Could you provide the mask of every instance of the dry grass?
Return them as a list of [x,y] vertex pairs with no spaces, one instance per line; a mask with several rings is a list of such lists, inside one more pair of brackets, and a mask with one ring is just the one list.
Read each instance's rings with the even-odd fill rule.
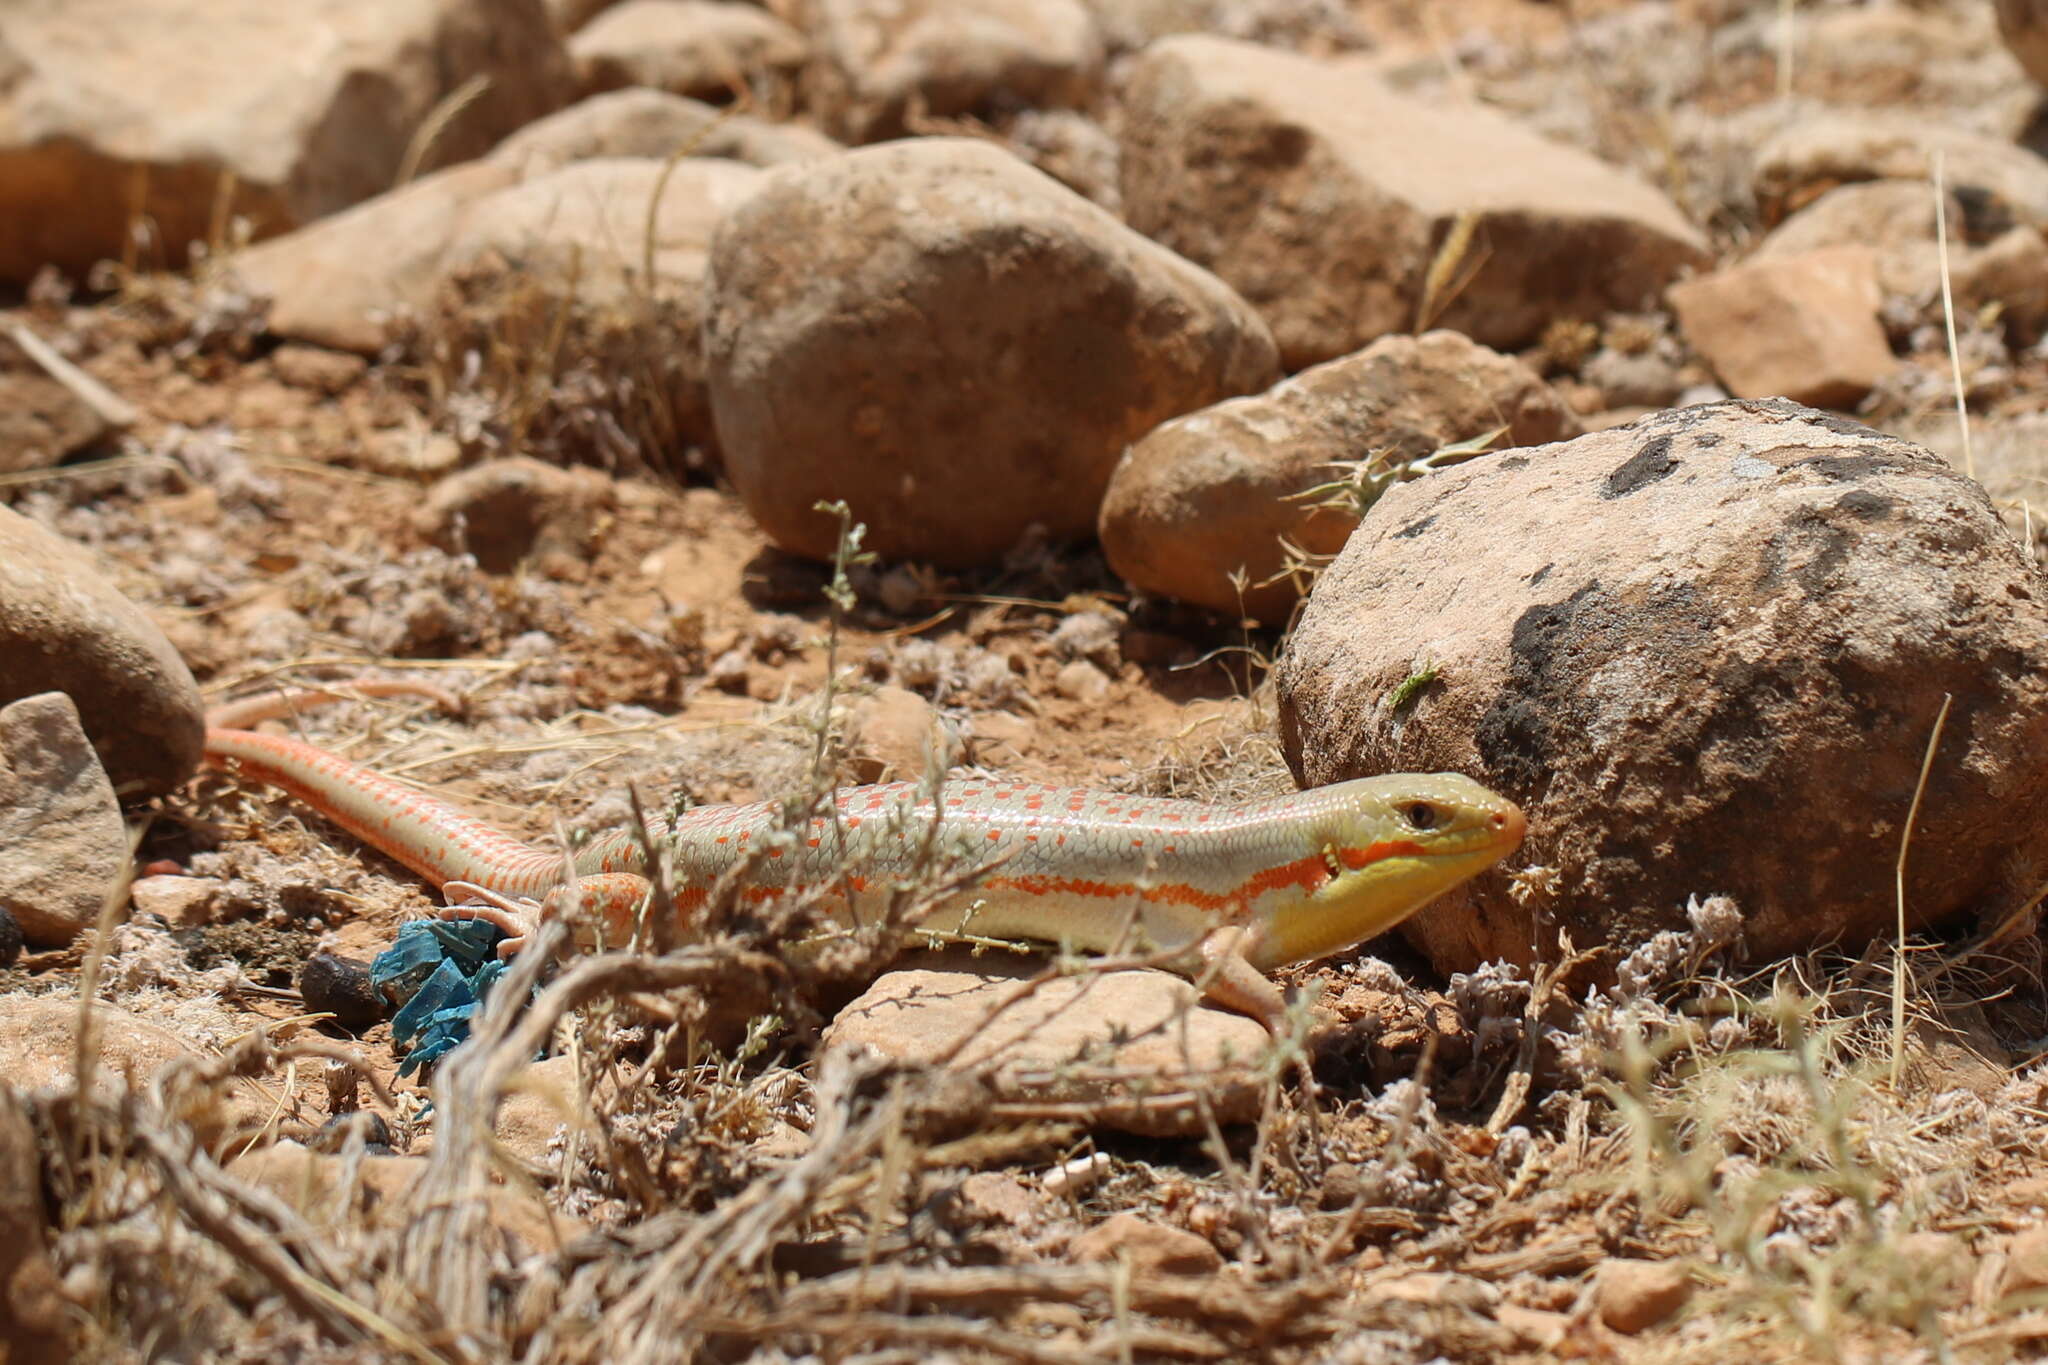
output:
[[[83,1355],[98,1359],[324,1356],[426,1360],[896,1359],[943,1348],[964,1359],[1493,1359],[1545,1349],[1502,1325],[1501,1303],[1536,1309],[1580,1351],[1675,1359],[1993,1358],[2028,1330],[2003,1293],[1990,1234],[2025,1220],[1998,1188],[2048,1139],[2048,1073],[2036,1068],[1968,1090],[1942,1031],[2021,978],[2013,960],[1944,958],[1914,985],[1915,1043],[1899,1084],[1888,1082],[1889,964],[1799,962],[1756,981],[1696,968],[1707,940],[1641,956],[1634,995],[1538,990],[1499,970],[1452,986],[1471,1054],[1368,1098],[1346,1072],[1344,1035],[1323,1038],[1320,1113],[1277,1085],[1257,1126],[1185,1144],[1107,1143],[1107,1177],[1076,1197],[1046,1195],[1039,1175],[1076,1151],[1074,1126],[991,1122],[987,1093],[971,1072],[874,1066],[835,1052],[803,1068],[800,1040],[769,1020],[815,1017],[816,960],[783,951],[792,927],[729,916],[728,933],[667,951],[582,958],[519,1011],[542,958],[534,953],[433,1081],[433,1145],[416,1182],[391,1204],[341,1200],[342,1216],[316,1221],[223,1163],[221,1098],[229,1076],[278,1081],[289,1066],[348,1059],[351,1050],[291,1028],[253,1033],[220,1056],[183,1061],[114,1102],[78,1089],[23,1097],[48,1216],[48,1254]],[[539,1172],[500,1149],[490,1118],[531,1057],[547,1044],[575,1055],[589,1123]],[[1613,1256],[1679,1259],[1698,1281],[1683,1323],[1636,1339],[1597,1325],[1587,1277]],[[1072,1235],[1120,1210],[1196,1231],[1231,1262],[1218,1274],[1176,1275],[1130,1263],[1077,1264],[1063,1251]],[[518,1247],[502,1234],[507,1202],[565,1210],[589,1229],[559,1244]],[[1014,1223],[980,1210],[966,1191],[973,1171],[1008,1172],[1033,1208]],[[1438,1108],[1475,1069],[1485,1077],[1469,1115]],[[832,968],[857,977],[886,949],[870,940]],[[803,1129],[801,1156],[767,1156],[766,1137]],[[337,1160],[344,1184],[364,1159],[358,1137]]]

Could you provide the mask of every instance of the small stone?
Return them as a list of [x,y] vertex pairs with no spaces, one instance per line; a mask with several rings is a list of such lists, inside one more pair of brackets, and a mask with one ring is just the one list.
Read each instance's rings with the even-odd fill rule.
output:
[[1055,655],[1063,659],[1086,659],[1108,667],[1115,667],[1120,661],[1120,623],[1105,611],[1087,610],[1069,614],[1053,632],[1050,641]]
[[1493,1285],[1476,1277],[1449,1272],[1416,1271],[1371,1286],[1370,1297],[1375,1301],[1414,1304],[1433,1308],[1492,1313],[1501,1300],[1500,1291]]
[[130,897],[136,913],[157,916],[175,929],[194,929],[210,923],[222,883],[212,878],[165,874],[139,877],[130,884]]
[[1939,1299],[1953,1304],[1968,1284],[1976,1261],[1966,1242],[1957,1234],[1922,1229],[1897,1239],[1895,1250],[1903,1262],[1915,1267],[1915,1278],[1920,1285]]
[[[2007,1294],[2048,1289],[2048,1227],[2031,1227],[2012,1236],[2006,1243],[2004,1248],[2007,1259],[2004,1275],[2004,1287]],[[2044,1202],[2048,1202],[2048,1193],[2044,1193]]]
[[1571,1314],[1528,1307],[1504,1300],[1494,1308],[1496,1320],[1526,1346],[1541,1351],[1553,1351],[1563,1340],[1572,1322]]
[[850,719],[850,759],[857,779],[863,783],[920,779],[936,765],[942,770],[945,764],[945,746],[940,717],[931,704],[918,694],[901,687],[883,686],[854,704]]
[[352,1136],[360,1130],[365,1153],[369,1155],[389,1155],[393,1152],[391,1130],[383,1116],[367,1109],[331,1115],[305,1144],[311,1150],[324,1153],[338,1153],[346,1149]]
[[385,1018],[390,1012],[389,1002],[370,984],[368,964],[326,952],[317,952],[308,958],[300,971],[299,990],[307,1010],[311,1012],[331,1013],[337,1023],[353,1032],[361,1032]]
[[970,1174],[963,1179],[959,1187],[960,1203],[980,1222],[1024,1226],[1040,1216],[1042,1196],[1015,1175],[1001,1171],[984,1171]]
[[[83,279],[97,263],[133,252],[137,222],[148,222],[150,269],[183,270],[191,246],[216,241],[222,228],[243,219],[260,232],[279,232],[329,216],[392,185],[432,124],[430,165],[468,162],[510,131],[560,106],[572,92],[568,58],[540,0],[365,0],[277,5],[268,0],[209,0],[204,11],[162,8],[151,0],[65,0],[58,4],[6,5],[6,117],[0,120],[0,159],[11,171],[0,179],[0,279],[21,284],[49,266]],[[482,97],[461,100],[459,116],[437,119],[473,81]],[[396,240],[380,244],[385,253],[406,249]],[[242,252],[219,256],[239,268]]]
[[0,706],[0,850],[0,907],[9,911],[27,941],[41,946],[62,946],[91,926],[131,863],[127,833],[114,792],[80,724],[78,712],[69,696],[53,691]]
[[707,679],[712,686],[733,695],[747,695],[750,689],[751,658],[745,650],[734,647],[717,656],[707,668]]
[[1163,1225],[1129,1211],[1117,1214],[1075,1239],[1070,1248],[1071,1259],[1081,1263],[1127,1259],[1138,1274],[1206,1275],[1221,1269],[1224,1260],[1214,1244],[1191,1232]]
[[1100,699],[1110,691],[1112,684],[1110,677],[1094,664],[1084,660],[1077,660],[1063,666],[1054,677],[1054,688],[1059,695],[1071,700],[1092,701]]
[[1689,1267],[1684,1262],[1612,1259],[1599,1266],[1593,1291],[1599,1317],[1612,1330],[1627,1334],[1638,1333],[1666,1321],[1683,1308],[1694,1288]]
[[419,528],[450,552],[469,551],[487,573],[509,574],[524,560],[553,551],[587,559],[598,514],[613,501],[611,481],[597,470],[567,470],[524,456],[491,461],[439,480],[414,516]]
[[1816,406],[1850,408],[1898,367],[1878,315],[1881,301],[1874,250],[1849,245],[1737,266],[1672,286],[1668,296],[1686,339],[1705,359],[1736,397],[1781,397]]
[[1355,1203],[1364,1188],[1364,1173],[1358,1165],[1347,1162],[1335,1162],[1326,1167],[1320,1184],[1319,1195],[1322,1207],[1326,1209],[1339,1209],[1348,1207]]
[[1034,752],[1039,726],[1030,719],[1007,712],[984,712],[971,717],[970,752],[974,762],[1000,771],[1027,765]]
[[358,354],[298,343],[286,343],[271,354],[271,365],[278,376],[285,384],[331,396],[338,395],[356,383],[367,371],[367,361]]
[[443,278],[442,259],[472,203],[515,182],[512,169],[485,162],[469,162],[448,167],[235,254],[234,269],[251,290],[272,301],[266,324],[273,334],[369,356],[381,350],[394,337],[394,324],[408,314],[421,319],[430,313]]

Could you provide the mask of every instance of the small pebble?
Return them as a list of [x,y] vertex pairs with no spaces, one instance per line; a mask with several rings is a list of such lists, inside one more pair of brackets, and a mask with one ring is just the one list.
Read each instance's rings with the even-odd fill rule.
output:
[[367,1155],[392,1155],[392,1136],[388,1125],[382,1116],[372,1111],[358,1110],[334,1114],[312,1136],[305,1145],[314,1152],[338,1153],[344,1150],[351,1133],[360,1127]]
[[370,984],[367,963],[323,952],[310,957],[302,968],[299,984],[300,992],[308,1011],[332,1013],[337,1023],[353,1031],[359,1031],[381,1021],[388,1013],[388,1005]]
[[1063,697],[1079,701],[1093,701],[1105,696],[1111,688],[1111,679],[1097,666],[1084,660],[1077,660],[1063,666],[1054,677],[1054,690]]

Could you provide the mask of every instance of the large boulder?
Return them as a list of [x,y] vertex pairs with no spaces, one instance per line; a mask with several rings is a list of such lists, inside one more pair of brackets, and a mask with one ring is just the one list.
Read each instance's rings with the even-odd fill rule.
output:
[[1124,447],[1163,420],[1269,384],[1278,377],[1272,338],[1254,312],[1226,286],[987,141],[932,138],[882,146],[768,173],[760,190],[721,222],[713,242],[704,339],[712,407],[729,477],[751,513],[778,546],[825,559],[836,548],[836,521],[815,509],[820,500],[846,499],[877,552],[962,567],[996,561],[1035,525],[1057,538],[1092,535],[1103,490]]
[[288,231],[393,187],[415,136],[439,103],[476,77],[489,83],[450,117],[434,138],[428,164],[451,164],[478,155],[513,129],[565,103],[571,90],[568,58],[540,0],[217,0],[166,6],[149,0],[64,0],[0,6],[0,278],[24,282],[46,263],[79,275],[102,259],[126,259],[133,226],[148,224],[144,264],[181,264],[192,241],[206,241],[219,223],[223,192],[259,236]]
[[[1323,60],[1203,35],[1157,41],[1133,62],[1124,85],[1122,192],[1130,225],[1219,274],[1266,315],[1290,370],[1344,355],[1387,333],[1441,325],[1499,349],[1522,347],[1559,316],[1590,318],[1651,307],[1673,278],[1710,260],[1704,239],[1663,194],[1617,167],[1540,136],[1498,113],[1472,105],[1412,99],[1384,85],[1368,59]],[[1430,274],[1444,247],[1469,231],[1466,243],[1434,289]]]
[[197,686],[185,663],[149,616],[121,593],[93,553],[7,508],[0,508],[0,705],[45,692],[67,693],[112,782],[158,795],[177,788],[198,769],[204,741],[203,707]]
[[1311,559],[1337,554],[1376,492],[1450,446],[1499,429],[1497,448],[1541,444],[1578,434],[1580,423],[1556,392],[1522,361],[1490,351],[1451,331],[1385,338],[1359,353],[1303,371],[1262,394],[1232,399],[1162,424],[1131,447],[1115,470],[1098,519],[1101,542],[1112,567],[1136,587],[1224,612],[1245,613],[1271,624],[1283,624],[1311,576],[1306,568],[1290,574],[1288,544]]
[[1389,491],[1318,585],[1278,672],[1280,724],[1289,762],[1306,785],[1388,770],[1461,769],[1523,804],[1532,827],[1521,858],[1556,871],[1533,904],[1514,898],[1497,872],[1408,921],[1402,931],[1445,972],[1550,951],[1559,925],[1578,943],[1626,948],[1663,929],[1686,929],[1689,897],[1727,894],[1741,909],[1746,953],[1760,959],[1836,942],[1850,948],[1894,926],[1894,869],[1925,754],[1945,697],[1953,698],[1914,827],[1905,902],[1913,924],[1935,924],[1972,908],[1997,915],[2031,892],[2011,871],[2048,863],[2048,585],[1979,488],[1925,449],[1784,401],[1734,401],[1673,411],[1557,445],[1507,453]]

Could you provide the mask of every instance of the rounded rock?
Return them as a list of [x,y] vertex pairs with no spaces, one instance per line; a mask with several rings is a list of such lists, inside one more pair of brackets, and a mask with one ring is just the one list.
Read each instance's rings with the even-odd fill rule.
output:
[[203,706],[197,685],[182,658],[147,614],[119,592],[94,555],[11,510],[0,507],[0,705],[45,692],[64,692],[73,699],[86,733],[113,783],[158,795],[175,789],[198,769],[204,742]]
[[1438,331],[1418,336],[1389,336],[1352,355],[1303,371],[1262,394],[1233,399],[1163,424],[1129,448],[1112,477],[1100,514],[1099,535],[1112,568],[1140,589],[1280,625],[1300,597],[1305,577],[1287,575],[1283,539],[1312,555],[1334,555],[1358,523],[1357,504],[1349,496],[1307,497],[1314,488],[1345,479],[1344,463],[1383,458],[1389,469],[1502,426],[1501,446],[1537,445],[1578,434],[1580,423],[1557,393],[1523,362],[1487,349],[1454,332]]
[[1678,410],[1553,446],[1511,452],[1390,490],[1320,581],[1277,673],[1283,749],[1304,786],[1389,770],[1465,772],[1524,806],[1532,831],[1516,861],[1552,869],[1535,904],[1510,895],[1507,875],[1491,872],[1407,922],[1401,931],[1447,973],[1497,958],[1526,961],[1558,920],[1577,944],[1627,951],[1662,930],[1689,931],[1688,899],[1726,894],[1742,912],[1742,953],[1760,961],[1830,943],[1849,949],[1893,929],[1899,844],[1944,696],[1952,699],[1913,829],[1905,899],[1914,922],[1931,925],[1972,909],[1996,919],[2013,909],[2011,867],[2048,864],[2048,584],[1980,488],[1929,452],[1854,423],[1779,400],[1748,400]]
[[320,951],[307,959],[300,973],[299,990],[308,1011],[330,1013],[342,1027],[358,1032],[379,1022],[390,1012],[388,1004],[371,983],[367,963]]
[[996,561],[1035,525],[1055,538],[1091,535],[1104,486],[1125,446],[1163,420],[1272,383],[1279,373],[1268,329],[1230,288],[998,148],[975,140],[924,138],[769,172],[757,193],[720,222],[712,247],[704,344],[711,403],[728,474],[748,509],[778,546],[816,558],[830,558],[837,542],[837,520],[815,509],[820,500],[845,499],[878,553],[963,568]]

